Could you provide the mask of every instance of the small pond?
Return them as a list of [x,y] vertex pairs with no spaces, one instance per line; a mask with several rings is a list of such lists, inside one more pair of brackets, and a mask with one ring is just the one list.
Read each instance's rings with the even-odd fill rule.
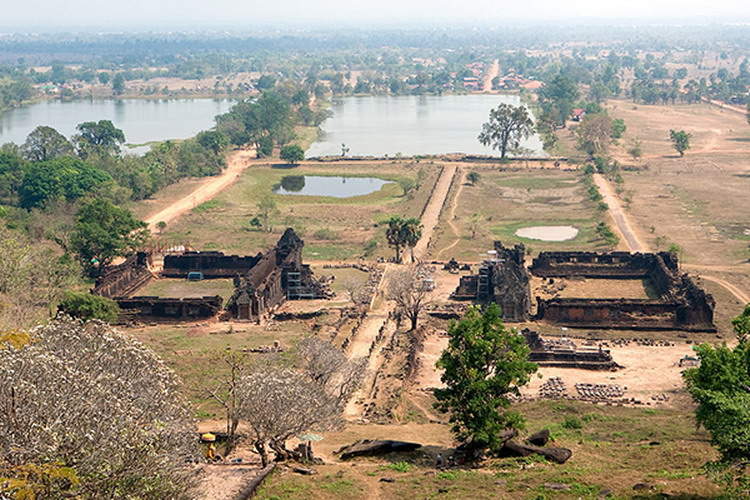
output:
[[284,176],[279,184],[273,187],[273,192],[277,194],[292,195],[325,196],[340,198],[345,198],[366,195],[378,191],[386,184],[393,182],[373,177],[318,176]]
[[522,238],[554,242],[560,242],[574,239],[578,234],[579,230],[572,226],[535,226],[531,227],[526,227],[518,229],[515,233],[515,235]]

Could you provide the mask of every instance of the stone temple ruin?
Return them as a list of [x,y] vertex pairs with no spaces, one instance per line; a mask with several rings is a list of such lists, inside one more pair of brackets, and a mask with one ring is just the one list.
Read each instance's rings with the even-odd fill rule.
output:
[[609,350],[601,347],[579,347],[571,339],[543,338],[536,332],[524,328],[520,333],[524,336],[531,350],[529,360],[541,366],[554,367],[579,368],[593,370],[609,370],[613,371],[622,368],[613,359]]
[[[477,275],[463,276],[453,296],[455,300],[494,301],[502,307],[504,319],[509,322],[540,321],[565,327],[643,330],[677,330],[701,332],[716,332],[713,319],[715,302],[712,296],[704,291],[686,274],[680,272],[677,256],[668,252],[650,253],[607,252],[543,252],[526,267],[524,245],[517,245],[512,249],[504,247],[501,242],[495,242],[493,256],[482,264]],[[536,311],[532,312],[530,282],[532,276],[552,280],[560,278],[571,279],[645,280],[649,282],[653,290],[654,298],[634,299],[630,298],[554,297],[548,299],[536,297]]]
[[206,319],[222,314],[224,318],[259,321],[275,307],[287,300],[329,298],[331,294],[324,284],[315,279],[308,265],[302,263],[303,242],[290,227],[284,233],[274,248],[266,252],[251,256],[226,255],[220,252],[198,252],[188,251],[177,254],[165,255],[163,270],[158,274],[162,277],[187,279],[190,273],[200,272],[204,279],[233,278],[235,290],[225,307],[221,296],[207,296],[199,298],[170,298],[151,296],[137,296],[137,291],[158,276],[152,271],[153,254],[140,252],[119,265],[108,268],[97,281],[92,292],[115,300],[121,308],[121,321],[136,320],[165,320],[180,321]]
[[494,259],[486,260],[480,267],[477,275],[462,276],[458,287],[452,297],[456,300],[475,300],[481,302],[495,302],[502,308],[504,321],[517,322],[524,322],[530,319],[531,300],[530,275],[525,265],[525,247],[521,244],[511,248],[504,247],[501,242],[495,241]]

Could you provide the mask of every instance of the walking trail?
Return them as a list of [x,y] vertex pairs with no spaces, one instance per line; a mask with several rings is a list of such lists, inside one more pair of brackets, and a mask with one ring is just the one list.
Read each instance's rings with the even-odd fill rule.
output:
[[[377,339],[381,329],[386,323],[391,312],[394,308],[394,304],[385,298],[388,283],[392,274],[398,271],[399,266],[395,264],[388,264],[376,291],[376,295],[371,308],[355,336],[350,343],[347,353],[350,358],[368,357],[368,374],[357,392],[347,406],[345,413],[346,418],[355,419],[361,415],[378,371],[382,363],[382,350],[394,332],[392,327],[386,329],[384,338]],[[415,259],[420,260],[425,256],[452,182],[457,170],[456,165],[449,165],[444,167],[423,213],[421,219],[423,227],[422,235],[414,250]]]
[[415,259],[420,260],[426,256],[429,243],[439,220],[440,214],[448,194],[452,181],[457,169],[456,165],[446,165],[443,169],[422,216],[421,221],[423,227],[422,236],[415,247],[413,252]]
[[205,178],[192,192],[163,209],[143,219],[152,233],[157,232],[157,224],[162,221],[168,224],[195,207],[211,199],[234,182],[249,165],[249,160],[255,156],[255,150],[240,150],[232,153],[227,159],[227,168],[219,175]]
[[619,200],[616,196],[607,180],[599,173],[593,174],[593,178],[606,204],[608,205],[610,214],[615,222],[617,230],[620,233],[627,245],[629,250],[633,252],[643,252],[647,251],[647,247],[638,237],[633,230],[628,217],[623,209]]
[[458,188],[456,190],[454,195],[451,200],[450,208],[446,220],[452,231],[455,236],[455,238],[453,242],[439,250],[435,256],[435,257],[440,259],[441,255],[455,247],[461,240],[460,230],[455,223],[455,213],[465,182],[465,173],[463,169],[459,169],[455,180],[458,184]]
[[[609,207],[609,211],[616,225],[616,229],[622,236],[630,252],[647,252],[648,248],[638,237],[632,228],[629,218],[615,195],[609,182],[600,174],[594,174],[594,180],[600,191],[605,202]],[[696,269],[699,273],[701,278],[715,283],[721,286],[729,292],[742,303],[746,304],[750,303],[750,296],[734,285],[721,278],[714,276],[700,273],[701,270],[708,270],[712,268],[711,266],[703,266],[694,264],[687,266],[682,266]]]

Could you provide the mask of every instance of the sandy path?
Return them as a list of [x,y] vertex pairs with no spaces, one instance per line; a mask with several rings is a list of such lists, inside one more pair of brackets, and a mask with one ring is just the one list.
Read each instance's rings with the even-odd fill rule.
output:
[[[362,414],[362,404],[366,401],[368,389],[371,385],[382,362],[382,348],[387,342],[386,338],[373,348],[381,328],[387,321],[389,314],[395,306],[384,298],[380,301],[374,300],[379,305],[369,311],[363,323],[349,345],[347,352],[348,357],[354,358],[370,356],[368,360],[369,373],[359,390],[350,401],[345,411],[345,417],[352,419]],[[421,219],[423,227],[423,233],[413,252],[415,259],[420,259],[424,257],[444,204],[457,169],[454,164],[444,167],[428,202]],[[388,264],[378,287],[377,294],[384,295],[389,279],[389,275],[399,269],[399,264]]]
[[750,296],[745,293],[737,287],[726,281],[720,278],[699,273],[701,278],[718,284],[724,288],[737,298],[741,302],[745,304],[750,304]]
[[634,252],[644,252],[648,251],[646,246],[638,237],[632,228],[630,221],[609,183],[601,174],[593,174],[593,178],[595,183],[599,189],[604,201],[609,206],[609,212],[613,219],[616,225],[616,229],[624,239],[629,251]]
[[456,165],[446,165],[443,169],[431,197],[423,214],[421,220],[423,227],[422,237],[414,248],[414,256],[417,260],[422,259],[426,256],[429,244],[440,216],[441,211],[447,197],[452,181],[457,169]]
[[483,76],[483,91],[486,93],[492,92],[492,83],[493,79],[499,76],[500,69],[499,60],[495,59],[487,71]]
[[234,182],[249,165],[248,161],[255,156],[255,152],[251,150],[238,150],[227,157],[227,167],[220,175],[208,177],[202,182],[189,194],[156,213],[148,216],[144,220],[148,225],[149,230],[153,233],[158,231],[157,224],[162,221],[168,224],[198,205],[211,199]]
[[446,219],[455,237],[454,241],[450,244],[442,249],[436,254],[436,258],[440,258],[441,255],[453,248],[460,242],[461,238],[460,230],[455,223],[455,214],[464,185],[465,179],[465,172],[463,169],[459,169],[455,181],[459,183],[455,194],[451,200],[451,203],[448,215]]
[[722,109],[726,109],[734,112],[739,113],[746,115],[747,109],[736,106],[724,103],[720,101],[707,98],[703,98],[703,101],[714,105]]

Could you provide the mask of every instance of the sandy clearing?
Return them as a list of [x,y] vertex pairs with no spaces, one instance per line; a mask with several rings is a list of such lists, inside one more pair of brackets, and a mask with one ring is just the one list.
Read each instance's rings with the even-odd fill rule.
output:
[[202,182],[190,193],[161,210],[151,215],[147,216],[144,220],[148,225],[149,230],[155,234],[158,230],[157,224],[162,221],[168,224],[195,207],[211,199],[232,184],[249,165],[249,160],[256,155],[254,150],[238,150],[229,155],[227,159],[227,167],[220,175],[208,177]]
[[[625,368],[614,372],[570,368],[542,367],[537,373],[542,377],[534,376],[528,385],[522,389],[522,394],[528,397],[536,397],[540,386],[551,377],[561,377],[566,384],[568,396],[576,396],[575,383],[615,384],[627,387],[626,397],[633,397],[644,402],[650,401],[650,396],[681,390],[684,386],[681,373],[684,368],[678,366],[679,360],[686,355],[693,355],[692,346],[684,343],[666,347],[639,346],[634,344],[622,347],[612,347],[611,352],[614,360]],[[424,348],[419,357],[419,370],[415,379],[417,390],[444,386],[440,380],[441,371],[435,368],[435,364],[448,344],[448,336],[433,333],[425,340]]]

